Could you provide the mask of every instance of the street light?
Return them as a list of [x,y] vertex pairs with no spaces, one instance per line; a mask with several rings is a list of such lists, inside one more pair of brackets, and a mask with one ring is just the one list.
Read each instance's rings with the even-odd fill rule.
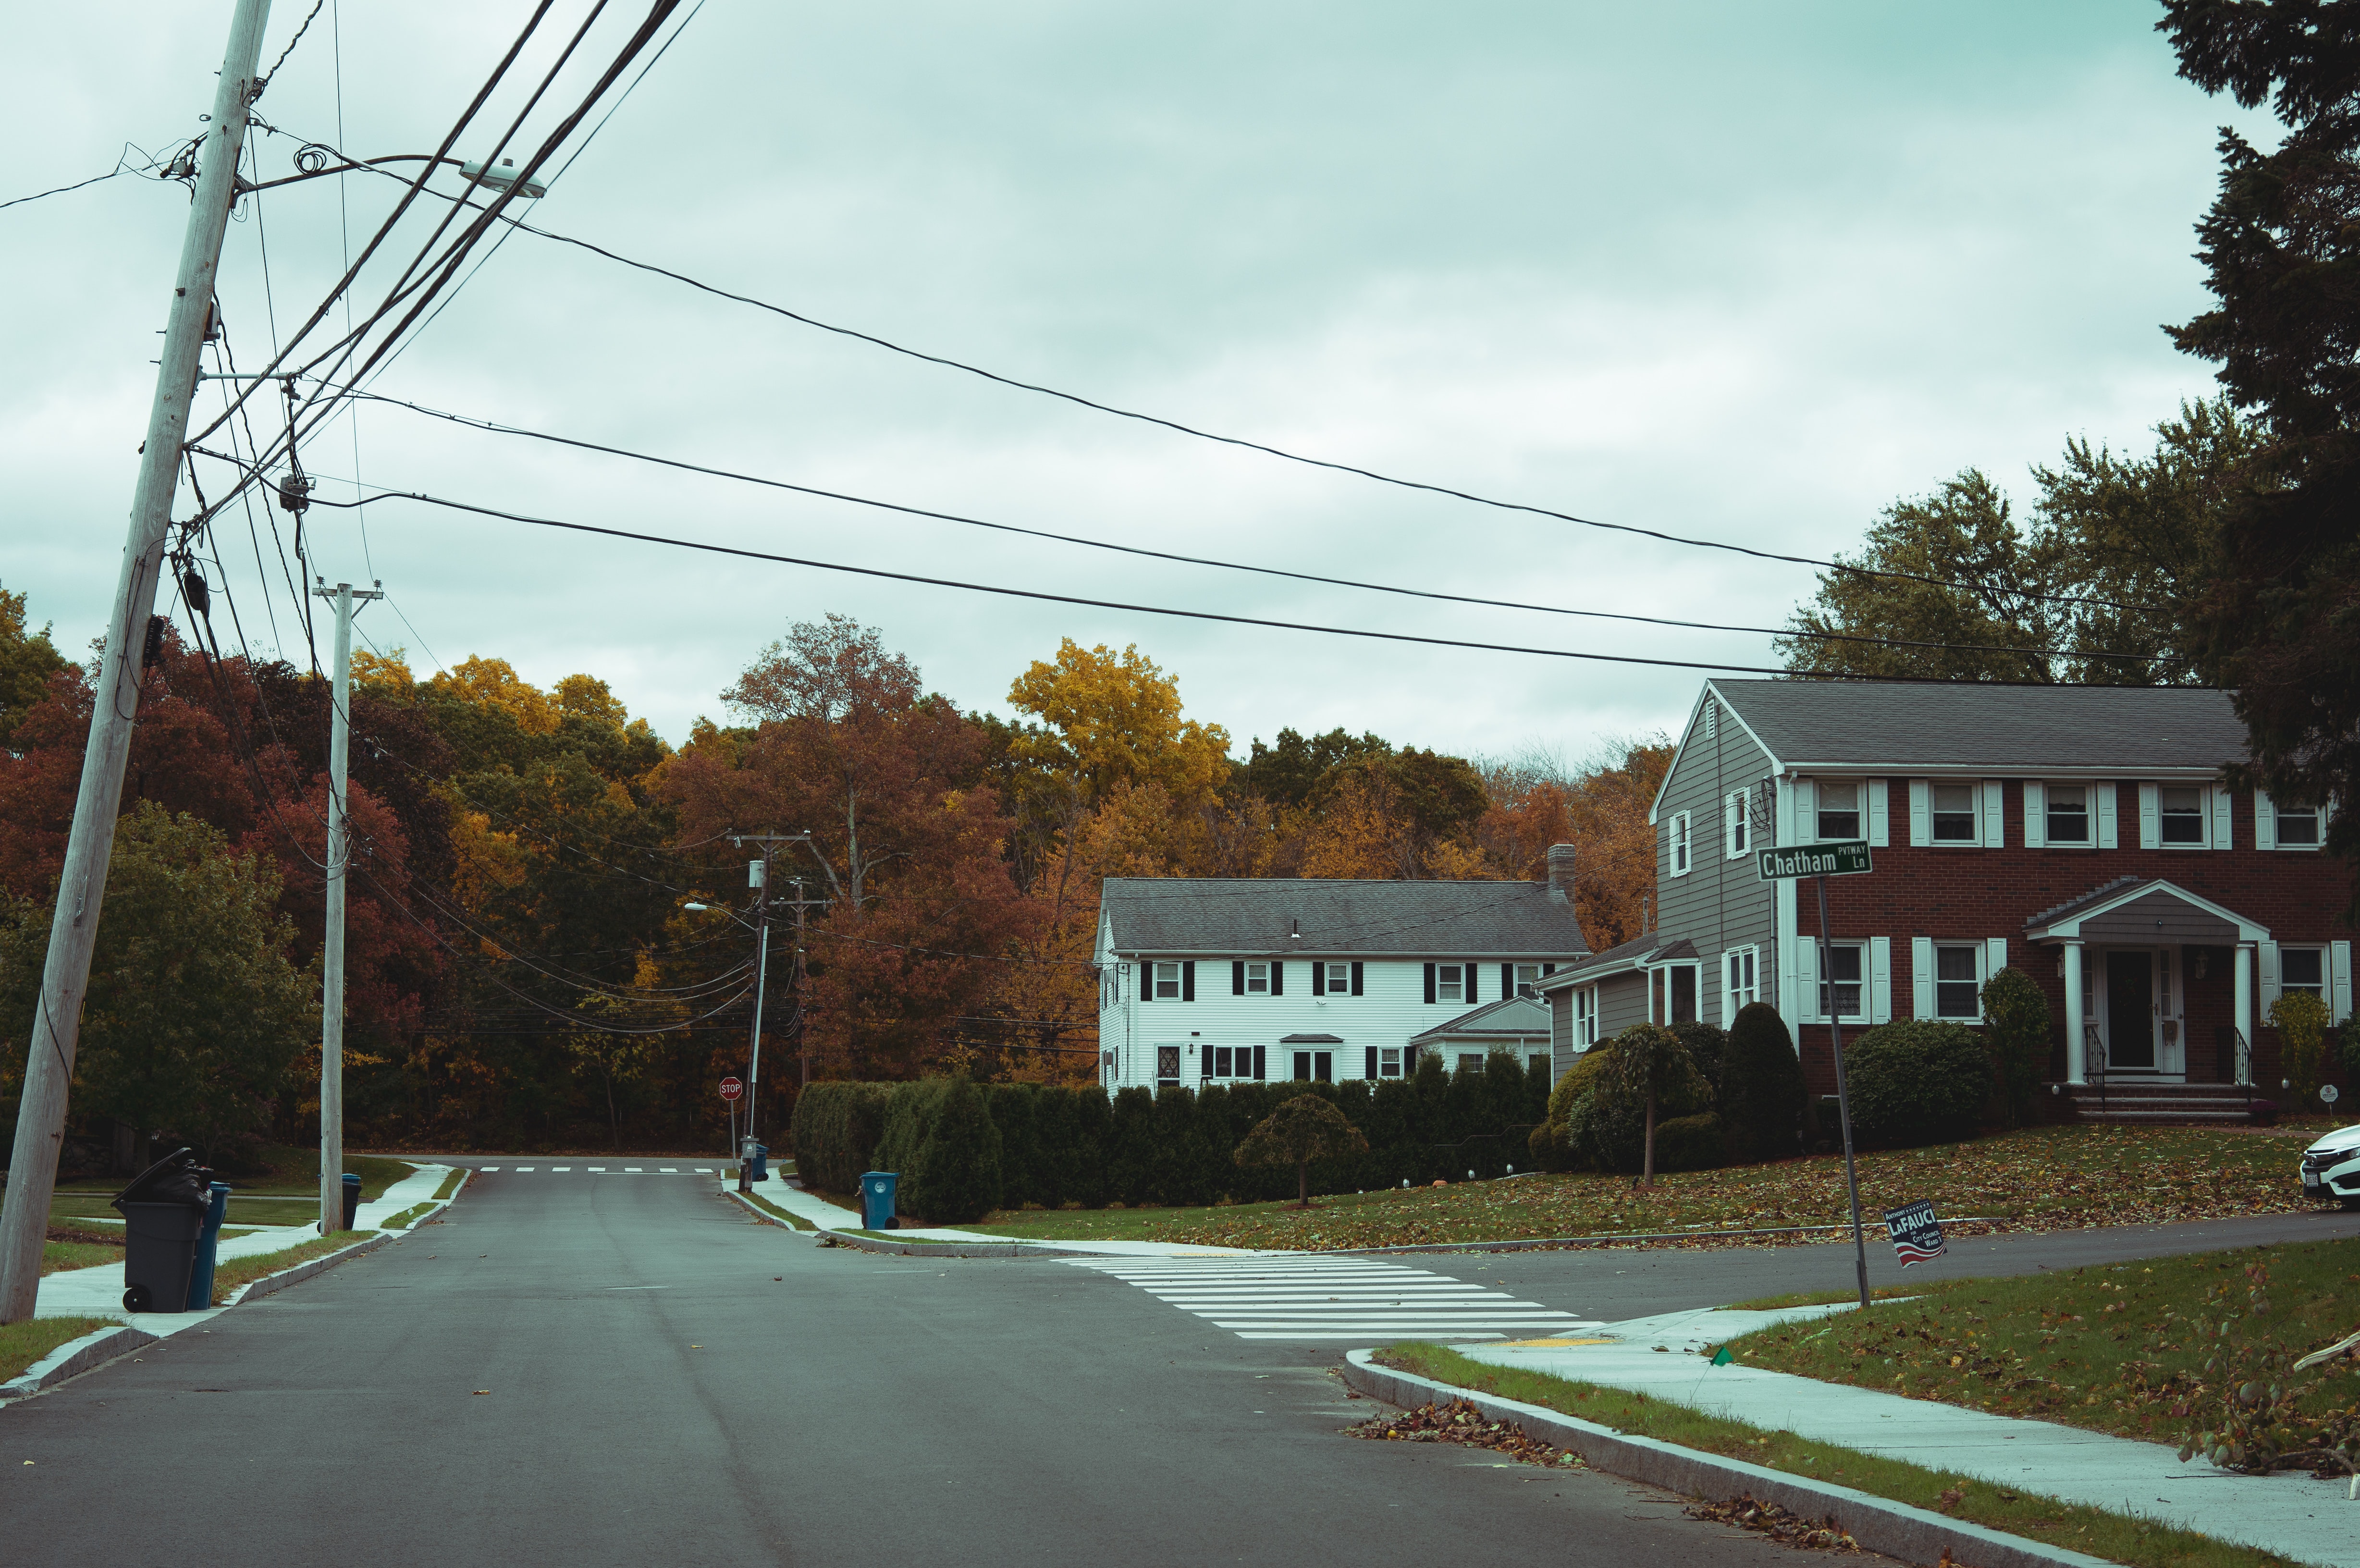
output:
[[[749,1143],[753,1139],[755,1113],[759,1081],[759,1076],[762,1013],[767,977],[768,932],[767,928],[767,889],[765,886],[763,902],[758,906],[759,923],[748,921],[727,908],[719,910],[758,935],[758,956],[750,1043],[749,1090],[747,1116],[746,1138]],[[746,1149],[738,1149],[739,1191],[748,1191],[751,1161]],[[717,907],[694,900],[681,906],[685,911],[713,912]]]

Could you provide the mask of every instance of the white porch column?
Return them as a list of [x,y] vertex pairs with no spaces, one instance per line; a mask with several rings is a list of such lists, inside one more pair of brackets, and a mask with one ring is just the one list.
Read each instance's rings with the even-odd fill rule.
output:
[[2248,1047],[2238,1065],[2241,1083],[2251,1083],[2251,1046],[2255,1033],[2254,1010],[2254,973],[2255,947],[2253,943],[2242,942],[2235,947],[2234,964],[2234,1015],[2235,1027]]
[[2063,940],[2064,1003],[2066,1017],[2066,1048],[2067,1081],[2077,1085],[2087,1082],[2084,1056],[2083,942],[2078,938]]

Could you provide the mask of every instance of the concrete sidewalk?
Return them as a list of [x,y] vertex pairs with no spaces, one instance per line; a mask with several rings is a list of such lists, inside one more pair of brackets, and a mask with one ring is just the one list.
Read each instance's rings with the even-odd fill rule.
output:
[[[955,1227],[907,1227],[885,1233],[897,1241],[967,1243],[1000,1247],[1034,1247],[1061,1253],[1084,1253],[1113,1256],[1180,1257],[1240,1255],[1247,1249],[1204,1246],[1140,1242],[1039,1241]],[[825,1231],[851,1234],[861,1230],[860,1215],[808,1192],[774,1170],[766,1180],[748,1184],[751,1192]],[[724,1188],[735,1188],[735,1172],[725,1172],[720,1180]]]
[[2360,1568],[2360,1504],[2347,1499],[2345,1485],[2293,1474],[2254,1478],[2178,1460],[2176,1448],[2038,1421],[2015,1418],[1734,1364],[1712,1367],[1705,1353],[1729,1340],[1779,1323],[1858,1309],[1848,1304],[1769,1312],[1692,1311],[1607,1324],[1590,1344],[1561,1340],[1453,1346],[1472,1360],[1634,1391],[1706,1413],[1939,1470],[1957,1471],[2002,1486],[2152,1519],[2331,1568]]

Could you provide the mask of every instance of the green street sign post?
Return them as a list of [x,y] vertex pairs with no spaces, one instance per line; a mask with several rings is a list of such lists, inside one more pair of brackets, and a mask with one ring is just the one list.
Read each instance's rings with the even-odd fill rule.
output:
[[[1757,855],[1758,877],[1765,882],[1809,877],[1817,882],[1821,976],[1827,975],[1830,924],[1826,884],[1830,875],[1863,875],[1873,871],[1869,844],[1861,839],[1761,850]],[[1857,1284],[1861,1307],[1867,1308],[1871,1300],[1865,1263],[1864,1232],[1859,1198],[1839,1013],[1833,1004],[1833,984],[1827,984],[1832,1055],[1838,1085],[1839,1108],[1855,1247]],[[1861,978],[1864,986],[1872,982],[1865,972]]]

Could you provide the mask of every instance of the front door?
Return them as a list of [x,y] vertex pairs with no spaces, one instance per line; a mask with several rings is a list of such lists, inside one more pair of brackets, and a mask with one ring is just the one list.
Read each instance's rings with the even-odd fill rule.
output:
[[1157,1066],[1157,1083],[1159,1086],[1176,1086],[1180,1083],[1182,1047],[1176,1043],[1156,1046]]
[[2106,953],[2105,993],[2107,1065],[2114,1071],[2152,1072],[2157,1067],[2156,1044],[2155,955],[2147,950],[2113,950]]

